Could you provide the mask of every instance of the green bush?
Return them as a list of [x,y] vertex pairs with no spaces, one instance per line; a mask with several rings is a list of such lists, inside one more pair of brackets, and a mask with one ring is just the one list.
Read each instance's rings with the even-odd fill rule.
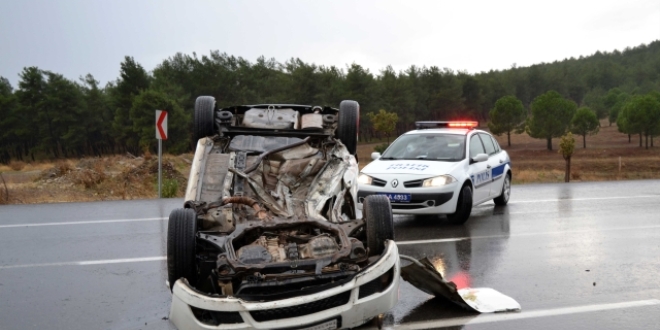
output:
[[389,145],[388,143],[384,143],[379,145],[378,145],[374,147],[374,151],[378,152],[382,154],[386,149]]
[[165,198],[172,198],[177,196],[178,186],[179,186],[177,180],[173,179],[164,179],[162,183],[162,197]]

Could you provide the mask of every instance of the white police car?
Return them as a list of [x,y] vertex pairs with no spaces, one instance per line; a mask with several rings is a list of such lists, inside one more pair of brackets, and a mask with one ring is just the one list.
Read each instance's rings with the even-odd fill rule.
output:
[[446,214],[450,221],[457,224],[464,223],[469,217],[473,206],[491,200],[497,205],[506,205],[510,196],[512,175],[509,156],[489,133],[475,129],[478,122],[453,122],[423,121],[416,124],[417,129],[406,133],[395,140],[381,155],[375,151],[371,156],[375,160],[363,168],[358,179],[358,209],[365,197],[375,194],[386,195],[390,200],[394,214]]

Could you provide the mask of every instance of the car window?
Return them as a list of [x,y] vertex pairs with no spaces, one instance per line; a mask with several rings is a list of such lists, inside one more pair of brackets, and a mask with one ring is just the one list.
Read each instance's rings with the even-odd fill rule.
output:
[[496,153],[496,149],[494,145],[492,140],[489,135],[481,133],[479,133],[479,135],[482,139],[482,141],[485,147],[486,153],[489,153],[487,154],[492,155]]
[[470,152],[470,158],[474,158],[477,154],[481,153],[485,153],[485,151],[482,143],[478,136],[476,134],[471,137],[470,142],[469,148]]
[[491,137],[491,138],[493,142],[496,149],[496,151],[498,154],[501,150],[501,149],[497,140],[492,136]]
[[405,159],[410,160],[414,159],[444,161],[458,161],[465,158],[465,136],[461,135],[440,133],[436,134],[430,134],[407,134],[400,137],[396,140],[385,150],[380,159],[383,160],[398,160]]

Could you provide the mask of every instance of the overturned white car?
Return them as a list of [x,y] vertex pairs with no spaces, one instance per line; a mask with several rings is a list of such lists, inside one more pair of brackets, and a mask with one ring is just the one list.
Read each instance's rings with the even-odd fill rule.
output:
[[354,101],[343,101],[338,109],[328,107],[278,104],[242,106],[216,109],[215,98],[202,96],[196,100],[193,136],[198,142],[185,197],[185,208],[173,210],[169,217],[167,244],[168,281],[173,294],[170,320],[180,329],[332,329],[358,326],[391,309],[397,302],[400,277],[399,256],[393,237],[393,221],[389,200],[384,196],[371,196],[365,199],[362,219],[356,219],[358,165],[355,158],[360,105]]

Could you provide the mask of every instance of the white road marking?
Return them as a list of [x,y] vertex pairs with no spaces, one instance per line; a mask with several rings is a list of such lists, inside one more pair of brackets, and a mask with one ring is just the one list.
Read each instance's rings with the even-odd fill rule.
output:
[[655,198],[660,199],[660,195],[641,195],[639,196],[628,196],[606,197],[582,198],[557,199],[536,200],[516,201],[510,201],[509,204],[528,203],[540,203],[555,202],[578,201],[585,201],[604,200],[627,199]]
[[[454,242],[469,239],[472,237],[458,237],[460,238],[453,238],[437,239],[421,240],[399,241],[395,241],[397,245],[411,245],[420,244],[439,243]],[[492,236],[493,238],[496,237],[501,237],[499,236]],[[476,238],[475,236],[471,238]]]
[[[123,219],[105,220],[75,221],[64,222],[36,223],[1,225],[0,224],[0,229],[13,228],[40,227],[45,226],[77,225],[117,223],[130,222],[153,221],[163,221],[169,219],[166,217],[156,217],[152,218]],[[509,204],[528,203],[544,203],[555,202],[578,201],[610,200],[619,199],[631,199],[652,198],[656,198],[660,199],[660,196],[656,195],[642,195],[638,196],[610,197],[584,198],[558,199],[535,200],[515,201],[508,202]],[[524,214],[529,212],[515,212],[510,214]]]
[[[646,226],[604,229],[575,230],[571,231],[538,232],[536,233],[525,233],[509,235],[492,235],[484,236],[462,237],[438,239],[401,241],[396,241],[396,245],[412,245],[419,244],[440,243],[453,242],[470,239],[491,238],[513,237],[520,236],[534,236],[541,235],[562,234],[581,233],[585,232],[604,231],[640,230],[651,229],[660,229],[660,224],[653,226]],[[95,265],[119,263],[125,263],[142,262],[166,260],[166,256],[156,256],[158,257],[135,258],[113,259],[85,261],[79,261],[55,263],[32,264],[16,265],[0,265],[0,269],[24,268],[35,267],[62,266],[72,266]]]
[[75,266],[98,265],[124,263],[146,262],[153,261],[159,261],[166,260],[166,256],[157,256],[153,257],[132,258],[116,259],[97,260],[85,261],[78,261],[68,262],[50,263],[34,264],[12,265],[5,265],[7,266],[0,265],[0,270],[5,269],[25,268],[38,267],[66,266]]
[[37,227],[46,226],[76,225],[91,224],[100,224],[115,223],[130,222],[153,221],[160,221],[167,220],[167,217],[156,217],[154,218],[148,218],[126,219],[103,220],[89,221],[82,221],[60,222],[34,223],[22,224],[0,225],[0,229],[9,228]]
[[660,229],[660,225],[653,225],[649,226],[626,227],[612,228],[595,229],[573,230],[542,232],[524,233],[505,235],[491,235],[479,236],[461,237],[437,239],[418,240],[402,241],[396,241],[397,245],[411,245],[418,244],[439,243],[452,242],[470,239],[495,238],[518,237],[530,236],[551,235],[559,234],[566,235],[564,234],[586,233],[595,232],[614,231],[637,230]]
[[484,314],[474,317],[463,317],[429,321],[417,322],[401,324],[393,328],[395,329],[404,329],[408,330],[419,329],[426,329],[457,326],[496,322],[507,321],[511,321],[542,317],[546,317],[584,313],[604,311],[640,307],[660,305],[660,300],[656,299],[651,299],[647,300],[643,300],[626,302],[590,305],[531,311],[523,311],[519,313],[510,313]]

